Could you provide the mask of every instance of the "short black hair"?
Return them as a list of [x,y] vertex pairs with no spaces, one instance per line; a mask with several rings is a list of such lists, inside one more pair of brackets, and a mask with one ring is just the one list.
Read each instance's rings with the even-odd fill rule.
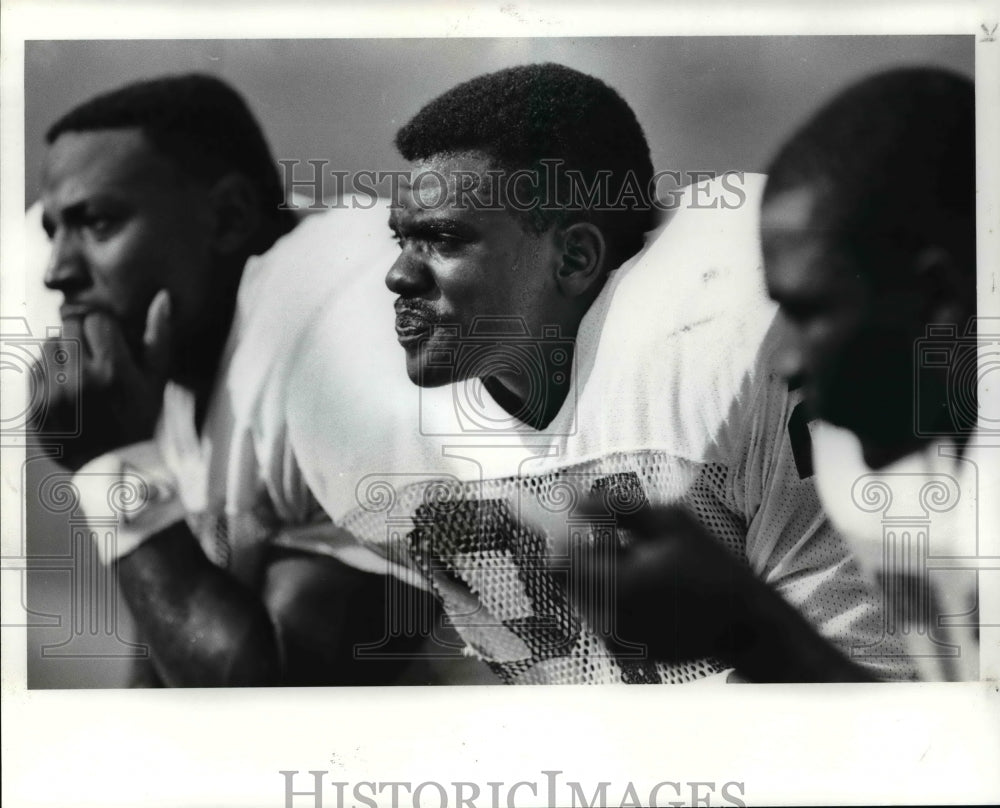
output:
[[183,74],[133,82],[85,101],[57,119],[46,132],[46,142],[51,145],[61,134],[109,129],[139,128],[155,149],[190,177],[210,183],[231,171],[237,171],[249,179],[256,187],[264,220],[278,223],[283,231],[290,229],[294,223],[291,211],[284,208],[285,196],[274,159],[258,122],[241,95],[222,79],[203,74]]
[[[918,67],[894,69],[865,79],[841,92],[794,133],[771,162],[764,194],[764,202],[782,192],[807,187],[817,194],[812,219],[840,249],[849,251],[856,267],[873,281],[888,280],[893,263],[879,260],[885,255],[902,250],[915,251],[928,246],[945,246],[964,258],[973,258],[975,241],[975,138],[974,85],[970,79],[943,69]],[[962,262],[968,271],[974,271],[974,259]]]
[[[536,196],[541,203],[525,219],[538,232],[575,213],[576,218],[593,222],[625,257],[641,248],[643,234],[656,224],[649,196],[653,172],[648,143],[634,112],[620,94],[599,79],[556,63],[520,65],[480,76],[460,84],[428,103],[396,134],[395,145],[402,156],[410,162],[444,154],[477,151],[487,155],[495,167],[505,171],[532,171],[536,179]],[[558,160],[561,168],[575,173],[591,188],[603,171],[609,180],[602,206],[582,205],[570,212],[566,187],[548,188],[544,160]]]

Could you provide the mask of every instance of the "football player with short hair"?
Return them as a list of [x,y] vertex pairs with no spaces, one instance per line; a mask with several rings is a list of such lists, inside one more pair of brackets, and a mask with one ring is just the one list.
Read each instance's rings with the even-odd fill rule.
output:
[[[858,662],[894,647],[929,680],[979,679],[978,575],[994,575],[998,553],[980,524],[979,492],[996,488],[996,444],[977,422],[977,388],[975,252],[975,123],[973,82],[944,70],[915,68],[882,73],[844,89],[789,138],[772,161],[763,198],[761,226],[768,292],[781,307],[775,365],[805,397],[818,490],[833,523],[843,532],[872,583],[880,586],[885,606],[884,633],[856,651],[855,660],[832,658],[823,638],[748,576],[732,573],[734,596],[708,620],[731,631],[730,658],[745,675],[762,666],[798,668],[820,662],[849,680],[865,673]],[[727,563],[699,525],[677,509],[656,509],[622,518],[643,540],[622,553],[614,570],[591,557],[582,577],[592,586],[614,577],[632,631],[650,644],[653,655],[670,658],[662,628],[649,616],[656,597],[668,592],[697,601],[707,587],[701,580]],[[786,644],[769,643],[771,637],[788,637]],[[752,651],[767,648],[766,659]]]
[[[396,564],[396,573],[434,591],[469,648],[508,683],[685,682],[741,667],[751,678],[795,680],[912,676],[888,648],[859,668],[844,661],[854,648],[874,643],[883,628],[880,604],[819,507],[808,461],[808,432],[796,395],[770,366],[775,308],[763,292],[757,224],[761,177],[731,175],[688,188],[667,223],[658,227],[649,149],[638,121],[620,94],[593,77],[557,64],[509,68],[464,82],[428,104],[397,133],[397,147],[412,166],[388,221],[400,247],[385,283],[396,297],[394,333],[386,314],[363,316],[344,302],[325,311],[307,342],[309,372],[291,380],[292,428],[314,436],[301,458],[304,475],[331,518]],[[627,609],[605,587],[581,596],[576,575],[554,570],[553,554],[561,547],[571,572],[592,546],[616,560],[630,535],[589,511],[596,497],[618,514],[647,514],[657,506],[684,505],[711,555],[682,589],[661,587],[639,605],[661,633],[651,657]],[[755,638],[725,622],[739,607],[747,578],[772,598],[764,605],[800,620],[798,633]],[[333,395],[350,362],[337,346],[349,332],[365,348],[371,382],[348,397]],[[816,641],[798,659],[781,646],[813,634],[810,624],[841,649]],[[391,336],[402,345],[411,391],[400,390],[392,369],[403,364]]]
[[[48,131],[42,195],[43,223],[52,244],[44,284],[62,295],[63,336],[43,348],[52,352],[70,338],[82,346],[72,383],[45,385],[44,419],[35,425],[37,442],[57,448],[56,460],[72,471],[84,512],[93,519],[105,516],[113,486],[137,485],[137,500],[117,509],[114,541],[98,540],[101,557],[116,567],[118,581],[152,656],[147,682],[191,686],[376,683],[395,678],[397,662],[354,660],[352,647],[362,639],[380,640],[385,621],[382,579],[338,562],[335,532],[302,478],[285,426],[284,377],[291,371],[300,332],[357,261],[384,262],[379,245],[355,249],[349,210],[294,226],[275,164],[257,121],[242,98],[225,82],[206,75],[182,75],[133,83],[86,101],[57,120]],[[64,428],[80,409],[80,434]],[[303,261],[301,244],[322,244]]]
[[979,679],[977,588],[981,563],[996,567],[997,550],[989,547],[991,533],[978,523],[980,492],[996,489],[997,441],[991,448],[979,405],[980,383],[987,383],[978,368],[977,347],[989,333],[976,330],[976,198],[974,85],[969,79],[939,68],[908,68],[881,73],[844,89],[789,138],[772,162],[763,202],[762,229],[768,291],[780,305],[785,331],[779,367],[802,391],[816,422],[812,430],[818,490],[832,521],[845,534],[866,572],[882,585],[888,607],[887,630],[907,636],[907,648],[926,679]]

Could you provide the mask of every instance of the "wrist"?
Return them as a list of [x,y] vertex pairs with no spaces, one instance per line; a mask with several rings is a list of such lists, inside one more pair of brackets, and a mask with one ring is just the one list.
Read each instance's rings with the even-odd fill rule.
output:
[[733,618],[726,645],[727,654],[721,655],[744,676],[756,682],[806,682],[865,681],[871,678],[844,655],[777,592],[759,579],[753,578],[753,583],[742,587],[734,599]]
[[185,511],[174,476],[168,468],[154,441],[143,441],[108,452],[86,463],[74,474],[73,482],[80,498],[79,506],[88,522],[102,562],[110,563],[131,552],[147,540],[185,517]]

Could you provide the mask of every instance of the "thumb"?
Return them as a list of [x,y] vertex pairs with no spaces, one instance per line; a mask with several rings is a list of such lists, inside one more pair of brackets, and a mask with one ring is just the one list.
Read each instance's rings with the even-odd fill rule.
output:
[[154,297],[148,310],[143,338],[144,351],[147,368],[161,378],[167,378],[170,367],[172,330],[171,319],[171,303],[169,293],[166,289],[162,289]]

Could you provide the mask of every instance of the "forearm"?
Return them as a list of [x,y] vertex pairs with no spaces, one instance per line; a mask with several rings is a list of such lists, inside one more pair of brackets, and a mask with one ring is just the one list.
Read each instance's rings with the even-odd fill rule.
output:
[[741,676],[753,682],[866,682],[875,680],[872,674],[846,657],[773,589],[757,579],[753,579],[754,584],[746,587],[733,600],[733,620],[720,642],[719,655],[736,669]]
[[264,686],[278,684],[281,673],[281,661],[275,630],[261,598],[214,565],[204,554],[185,523],[178,521],[117,561],[117,570],[120,587],[137,623],[161,678],[169,686],[211,687],[216,686]]

